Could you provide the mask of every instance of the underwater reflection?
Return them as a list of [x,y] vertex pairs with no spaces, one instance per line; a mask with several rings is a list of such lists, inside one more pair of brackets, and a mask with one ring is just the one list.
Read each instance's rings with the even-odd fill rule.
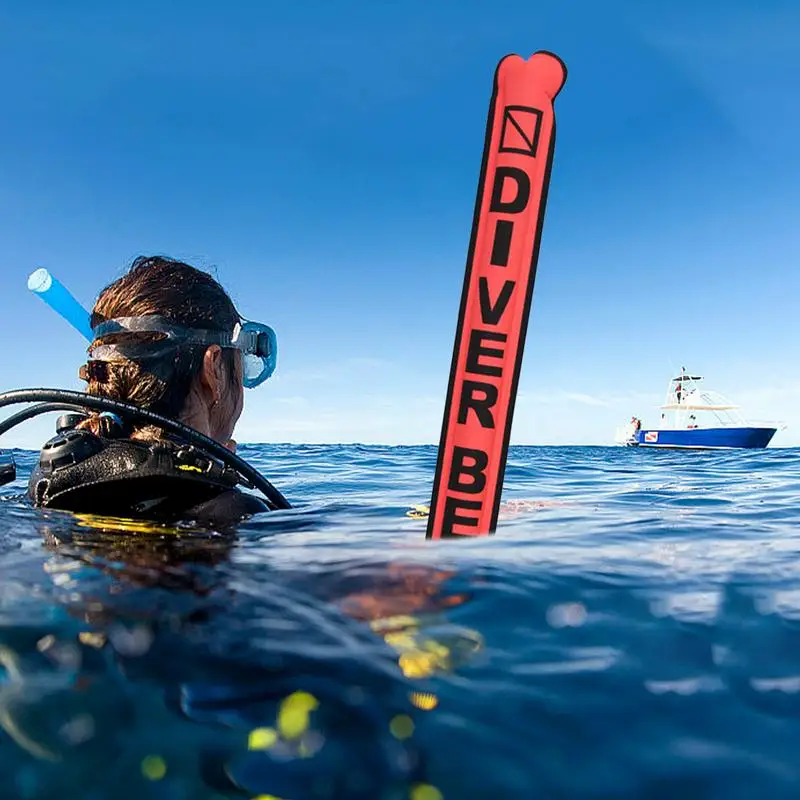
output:
[[436,797],[439,791],[429,783],[423,749],[415,743],[415,732],[440,703],[429,679],[455,668],[482,647],[479,635],[447,624],[446,611],[469,600],[469,593],[447,590],[453,572],[399,564],[341,565],[328,576],[272,568],[266,561],[256,567],[233,563],[237,537],[205,531],[160,528],[124,520],[54,515],[36,523],[49,557],[43,565],[59,608],[26,628],[0,626],[0,660],[7,674],[0,690],[0,725],[18,747],[9,763],[20,797],[46,798],[59,787],[74,797],[137,796],[189,797],[378,798]]

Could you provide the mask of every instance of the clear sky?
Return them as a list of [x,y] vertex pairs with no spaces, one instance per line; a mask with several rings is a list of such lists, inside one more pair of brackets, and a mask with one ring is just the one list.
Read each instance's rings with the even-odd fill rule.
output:
[[[214,270],[246,316],[271,323],[279,333],[280,355],[277,376],[247,396],[239,441],[434,443],[438,442],[494,69],[504,54],[552,50],[566,62],[570,76],[556,103],[558,140],[512,444],[612,443],[615,426],[636,414],[653,423],[671,371],[681,365],[706,376],[710,387],[732,396],[749,416],[786,422],[774,445],[800,445],[800,374],[797,367],[800,218],[800,4],[795,0],[678,0],[659,2],[404,0],[382,2],[326,1],[43,2],[0,6],[0,318],[5,335],[0,362],[0,389],[40,385],[83,388],[76,371],[85,358],[85,342],[25,289],[27,275],[39,266],[50,268],[85,305],[137,255],[162,252]],[[4,444],[38,448],[53,428],[51,417],[4,437]]]

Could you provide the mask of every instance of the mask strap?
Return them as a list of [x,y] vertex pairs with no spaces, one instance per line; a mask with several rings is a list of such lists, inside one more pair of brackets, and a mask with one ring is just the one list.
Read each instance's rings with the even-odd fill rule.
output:
[[232,334],[219,331],[204,329],[193,329],[182,326],[165,317],[157,315],[145,315],[147,316],[113,318],[99,323],[94,329],[94,339],[100,339],[113,334],[136,333],[163,333],[170,339],[200,344],[218,344],[222,346],[230,346],[232,342]]

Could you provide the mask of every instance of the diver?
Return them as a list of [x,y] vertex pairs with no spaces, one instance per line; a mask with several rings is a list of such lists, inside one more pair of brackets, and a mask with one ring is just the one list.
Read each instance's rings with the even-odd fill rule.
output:
[[[275,370],[277,344],[274,331],[268,326],[243,320],[223,287],[209,274],[180,261],[157,256],[139,256],[124,275],[102,290],[89,317],[92,338],[86,363],[78,373],[87,384],[86,394],[40,390],[15,393],[26,399],[67,400],[43,405],[74,411],[58,419],[56,437],[45,443],[28,485],[29,498],[39,507],[105,516],[173,522],[188,521],[217,526],[235,522],[262,511],[291,507],[278,491],[235,453],[234,428],[243,410],[244,389],[261,385]],[[261,490],[265,500],[240,488],[240,484]],[[6,420],[0,427],[2,433],[17,422]],[[14,391],[0,396],[3,406]],[[17,418],[32,416],[21,411]]]

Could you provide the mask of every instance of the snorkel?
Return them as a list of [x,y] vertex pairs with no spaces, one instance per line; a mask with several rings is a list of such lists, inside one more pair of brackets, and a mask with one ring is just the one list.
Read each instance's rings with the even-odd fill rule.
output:
[[90,343],[93,338],[89,312],[85,310],[69,291],[54,277],[44,267],[32,273],[28,279],[28,288],[37,295],[52,309],[83,335]]
[[[90,342],[93,338],[89,312],[84,309],[71,293],[43,267],[35,271],[29,276],[27,284],[29,290],[40,297],[47,305],[63,318]],[[16,464],[12,455],[7,462],[5,454],[0,452],[0,487],[16,480]],[[23,413],[19,421],[27,418]]]

